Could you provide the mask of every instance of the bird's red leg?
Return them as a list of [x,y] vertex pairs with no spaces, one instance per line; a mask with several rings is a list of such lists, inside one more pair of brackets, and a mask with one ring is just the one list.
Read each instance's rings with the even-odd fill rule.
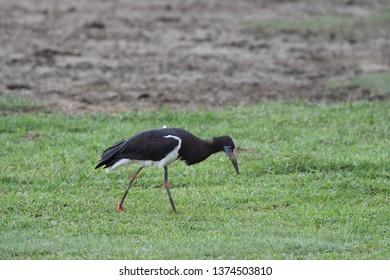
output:
[[138,170],[131,175],[129,184],[123,195],[118,204],[118,211],[122,212],[123,210],[123,203],[132,184],[138,174],[143,168],[143,166],[140,166]]
[[177,212],[171,195],[169,187],[168,178],[168,169],[165,165],[164,167],[164,187],[167,191],[168,196],[172,207],[173,212],[176,214],[177,214]]

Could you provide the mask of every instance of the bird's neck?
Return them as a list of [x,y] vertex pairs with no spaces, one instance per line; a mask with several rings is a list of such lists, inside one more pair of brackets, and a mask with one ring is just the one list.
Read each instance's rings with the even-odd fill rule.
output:
[[211,155],[218,152],[219,151],[211,141],[204,140],[200,139],[197,139],[197,141],[192,141],[191,145],[187,145],[182,146],[182,150],[181,157],[186,163],[190,165],[198,163],[203,161],[209,157]]

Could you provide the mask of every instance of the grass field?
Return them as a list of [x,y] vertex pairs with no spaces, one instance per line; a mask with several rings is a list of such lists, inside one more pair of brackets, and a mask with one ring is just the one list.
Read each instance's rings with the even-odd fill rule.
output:
[[245,24],[248,29],[261,29],[273,32],[287,31],[308,32],[306,31],[317,32],[324,32],[346,28],[350,28],[354,26],[360,26],[358,27],[368,29],[381,24],[386,24],[390,19],[390,6],[385,6],[385,7],[374,13],[362,16],[349,16],[345,15],[315,16],[304,19],[272,19],[268,20],[260,19],[254,19],[248,20]]
[[336,79],[329,79],[327,86],[331,88],[339,88],[351,86],[357,86],[361,87],[368,88],[373,91],[379,96],[383,96],[390,95],[390,73],[376,73],[374,74],[356,75],[348,79],[343,81]]
[[[274,102],[250,107],[226,108],[215,111],[159,111],[121,114],[116,116],[98,115],[69,115],[54,113],[12,114],[0,118],[0,170],[0,259],[388,259],[390,255],[390,164],[390,103],[313,104],[302,102]],[[141,172],[125,201],[123,214],[117,212],[116,205],[135,166],[126,167],[110,174],[93,168],[104,148],[139,131],[164,125],[186,128],[201,137],[206,138],[229,133],[241,149],[237,154],[242,175],[237,176],[228,159],[222,154],[212,156],[206,162],[190,167],[177,161],[170,167],[170,180],[172,195],[179,213],[174,215],[163,187],[163,169],[150,168]],[[0,103],[12,110],[11,100],[4,100]],[[28,104],[18,101],[17,106],[28,109]]]

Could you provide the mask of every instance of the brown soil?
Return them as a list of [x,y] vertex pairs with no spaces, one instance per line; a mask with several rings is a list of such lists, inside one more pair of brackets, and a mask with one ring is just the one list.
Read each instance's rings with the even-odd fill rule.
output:
[[260,1],[214,0],[132,0],[66,0],[0,0],[0,94],[28,96],[57,110],[68,112],[112,112],[167,107],[206,108],[227,104],[244,105],[267,100],[302,98],[314,101],[330,101],[385,98],[376,95],[368,89],[353,87],[331,89],[325,85],[330,78],[344,79],[357,74],[390,71],[390,40],[388,19],[373,28],[363,23],[319,32],[309,31],[283,30],[275,32],[249,27],[248,21],[252,19],[301,19],[316,16],[342,15],[363,16],[379,11],[385,7],[388,0],[336,0],[326,1],[304,0],[264,0]]

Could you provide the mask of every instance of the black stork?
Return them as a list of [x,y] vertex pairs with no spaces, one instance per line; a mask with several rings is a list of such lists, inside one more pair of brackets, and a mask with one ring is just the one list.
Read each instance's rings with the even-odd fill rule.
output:
[[168,166],[177,159],[183,160],[188,165],[199,163],[206,159],[211,155],[220,151],[224,151],[231,161],[238,175],[239,170],[236,158],[234,152],[235,146],[231,137],[227,136],[214,137],[210,140],[203,140],[195,136],[186,130],[178,128],[162,128],[149,130],[139,133],[127,139],[119,141],[108,148],[104,151],[95,169],[101,167],[108,168],[107,172],[112,171],[119,167],[132,163],[139,164],[139,168],[131,175],[129,184],[118,204],[118,211],[123,212],[123,203],[130,188],[137,175],[144,167],[155,166],[164,168],[164,181],[163,185],[166,190],[174,213],[177,213],[169,188],[168,177]]

